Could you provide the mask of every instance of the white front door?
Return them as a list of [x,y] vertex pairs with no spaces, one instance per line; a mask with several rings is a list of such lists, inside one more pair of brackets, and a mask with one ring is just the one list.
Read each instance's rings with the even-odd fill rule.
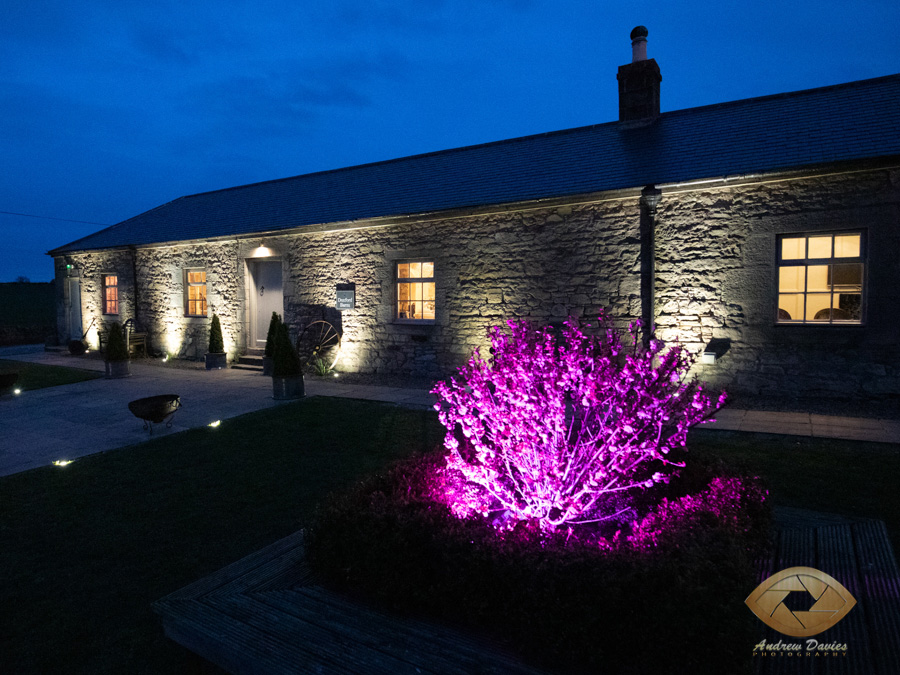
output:
[[281,261],[257,260],[250,262],[250,270],[253,281],[254,299],[252,310],[251,332],[251,348],[264,350],[270,321],[273,311],[283,316],[283,300],[282,267]]
[[74,277],[70,277],[66,279],[66,305],[67,327],[68,336],[70,340],[79,340],[83,338],[82,310],[81,305],[81,289],[80,278]]

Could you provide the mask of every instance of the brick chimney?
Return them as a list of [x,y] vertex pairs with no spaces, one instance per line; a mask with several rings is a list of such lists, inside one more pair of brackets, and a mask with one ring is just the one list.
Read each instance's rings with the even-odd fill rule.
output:
[[619,125],[624,128],[632,128],[650,125],[660,114],[660,88],[661,76],[659,67],[654,59],[647,59],[646,48],[648,29],[643,26],[637,26],[630,34],[632,41],[632,62],[619,67],[617,76],[619,91]]

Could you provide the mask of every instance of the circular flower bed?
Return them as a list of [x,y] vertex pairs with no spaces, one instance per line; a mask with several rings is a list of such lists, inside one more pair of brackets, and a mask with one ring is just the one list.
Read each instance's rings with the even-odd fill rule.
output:
[[446,463],[442,452],[412,458],[333,497],[322,507],[307,540],[310,564],[327,584],[395,610],[427,614],[485,635],[543,666],[563,672],[667,673],[684,672],[740,672],[757,627],[742,601],[757,582],[753,561],[766,546],[770,519],[763,489],[756,480],[730,475],[724,468],[691,462],[678,478],[642,493],[634,526],[591,525],[576,533],[561,530],[550,534],[524,522],[500,531],[486,518],[461,519],[435,497],[434,482]]
[[516,320],[490,330],[491,356],[485,359],[477,352],[456,377],[435,387],[439,420],[448,428],[443,451],[411,459],[324,505],[308,539],[309,560],[325,581],[402,610],[425,611],[488,634],[542,663],[571,672],[737,672],[752,641],[754,624],[742,601],[757,582],[752,563],[767,543],[769,517],[764,490],[755,479],[737,476],[722,467],[686,462],[685,442],[688,430],[724,404],[724,393],[715,405],[696,380],[688,377],[692,358],[679,346],[666,350],[659,341],[639,342],[639,324],[632,324],[630,347],[603,315],[597,328],[570,321],[559,329],[541,328]]

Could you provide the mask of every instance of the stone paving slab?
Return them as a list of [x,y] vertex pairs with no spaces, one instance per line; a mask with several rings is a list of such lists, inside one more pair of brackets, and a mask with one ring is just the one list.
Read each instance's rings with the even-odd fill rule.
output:
[[806,413],[746,410],[726,408],[715,415],[715,421],[704,423],[701,428],[710,429],[790,435],[794,435],[900,444],[900,421],[879,419],[830,416]]
[[[180,395],[183,406],[172,418],[173,426],[154,425],[153,439],[284,403],[273,399],[271,379],[256,371],[229,369],[210,371],[199,369],[171,368],[135,360],[131,363],[132,377],[114,380],[100,379],[26,392],[19,396],[8,395],[0,398],[0,476],[47,465],[56,460],[75,459],[91,454],[143,442],[151,438],[142,421],[132,415],[127,408],[128,401],[159,394],[172,393]],[[425,392],[401,388],[343,384],[319,378],[306,378],[307,396],[330,396],[375,400],[407,406],[422,407],[433,405],[433,396]],[[50,365],[58,365],[102,372],[106,366],[97,358],[74,357],[66,353],[27,351],[4,356],[11,359]]]

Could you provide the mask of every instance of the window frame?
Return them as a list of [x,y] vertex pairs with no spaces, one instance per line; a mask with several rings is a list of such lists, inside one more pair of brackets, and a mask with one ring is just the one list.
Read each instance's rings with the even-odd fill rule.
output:
[[[183,304],[184,316],[188,318],[208,318],[208,281],[206,267],[185,267],[183,270]],[[190,307],[191,302],[200,302],[197,300],[191,300],[190,295],[190,287],[202,287],[204,289],[202,301],[204,310],[203,313],[190,313]],[[190,282],[189,274],[193,272],[203,272],[203,283],[198,283]]]
[[[120,313],[118,273],[101,273],[102,314],[105,316],[118,316]],[[108,293],[110,289],[115,289],[115,297],[110,299]],[[114,311],[108,311],[111,302],[114,306]],[[115,284],[109,284],[108,281],[111,278],[115,280]]]
[[[867,231],[863,228],[851,228],[847,229],[823,231],[808,231],[778,234],[776,242],[774,322],[776,326],[855,327],[865,325],[866,317],[868,260],[867,239]],[[827,320],[819,320],[807,319],[805,309],[803,318],[786,320],[779,318],[778,314],[781,308],[780,294],[802,294],[805,308],[808,295],[817,293],[809,290],[808,267],[840,264],[857,264],[862,265],[859,295],[860,299],[859,319],[842,320],[831,317]],[[809,238],[831,237],[831,256],[824,258],[808,258],[784,259],[783,241],[787,239],[803,238],[805,242],[805,256],[809,254]],[[781,269],[787,267],[801,267],[807,270],[804,280],[804,291],[795,293],[782,293],[780,286]],[[859,255],[851,257],[835,257],[834,252],[834,241],[836,237],[859,235]],[[832,271],[829,275],[829,291],[833,297],[835,284]]]
[[[414,325],[434,325],[437,318],[437,286],[434,271],[436,267],[436,258],[426,256],[417,256],[419,257],[397,259],[392,261],[393,267],[393,295],[392,310],[394,323]],[[435,302],[434,318],[416,318],[400,317],[400,305],[399,294],[400,284],[412,284],[415,283],[430,283],[434,285],[435,291]],[[416,263],[430,263],[432,267],[432,277],[408,277],[400,278],[399,273],[401,265],[415,264]]]

